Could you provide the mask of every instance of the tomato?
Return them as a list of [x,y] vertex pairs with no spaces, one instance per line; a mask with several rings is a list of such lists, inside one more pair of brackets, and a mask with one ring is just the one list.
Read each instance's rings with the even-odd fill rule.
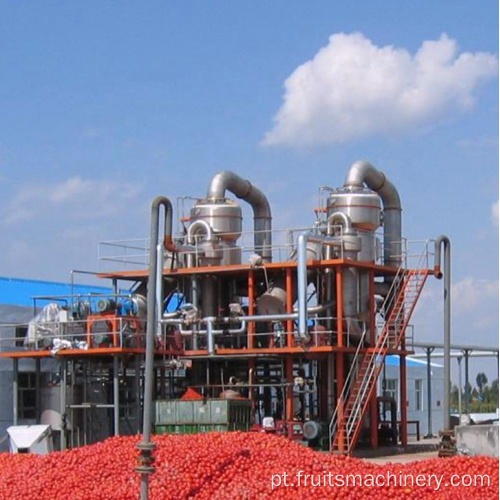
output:
[[[484,457],[465,457],[439,458],[402,464],[376,465],[359,459],[316,452],[281,437],[267,434],[234,432],[201,434],[155,436],[155,473],[150,476],[150,499],[154,500],[293,499],[332,499],[393,498],[416,499],[428,498],[449,499],[480,499],[499,498],[499,459]],[[0,454],[0,499],[40,500],[79,499],[126,500],[139,498],[140,477],[134,470],[137,464],[139,436],[109,438],[101,443],[43,456],[20,454]],[[488,476],[489,484],[484,486],[468,484],[475,475]],[[409,478],[427,478],[424,485],[395,482],[405,476]],[[378,486],[372,483],[375,477],[383,478],[392,477],[392,482]],[[346,481],[348,476],[357,478],[356,484],[342,485],[338,481]]]

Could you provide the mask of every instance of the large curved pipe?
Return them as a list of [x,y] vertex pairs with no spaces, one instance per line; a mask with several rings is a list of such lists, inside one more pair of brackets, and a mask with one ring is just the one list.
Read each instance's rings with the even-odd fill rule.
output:
[[384,218],[384,265],[398,268],[402,261],[402,222],[401,213],[402,209],[399,194],[394,185],[386,178],[385,174],[378,170],[368,162],[364,161],[359,161],[352,164],[346,176],[344,187],[349,188],[362,188],[364,183],[369,188],[378,193],[383,202]]
[[[444,341],[443,345],[444,367],[444,395],[443,399],[444,405],[444,430],[450,430],[450,396],[449,392],[450,384],[450,363],[451,341],[451,244],[448,236],[440,235],[435,242],[435,263],[434,272],[436,277],[440,279],[444,276]],[[444,274],[441,270],[441,247],[444,246]]]
[[149,475],[155,471],[152,454],[156,446],[151,441],[151,428],[152,420],[151,413],[153,394],[153,373],[155,330],[159,323],[157,320],[162,311],[157,311],[157,300],[158,280],[162,280],[162,275],[158,268],[159,259],[158,255],[159,235],[160,206],[165,208],[164,246],[172,244],[172,204],[168,198],[160,196],[153,200],[151,208],[151,220],[149,258],[149,264],[147,304],[146,355],[145,366],[144,400],[143,419],[143,439],[137,446],[141,454],[140,460],[141,465],[135,469],[141,474],[141,500],[148,499]]
[[221,200],[225,198],[225,191],[228,190],[239,198],[244,200],[249,203],[252,207],[254,215],[254,239],[255,253],[262,256],[263,262],[271,262],[272,258],[272,252],[271,248],[272,238],[271,232],[272,226],[272,217],[269,203],[265,195],[249,181],[240,177],[236,174],[230,171],[221,171],[214,176],[209,186],[207,194],[207,198],[211,200]]

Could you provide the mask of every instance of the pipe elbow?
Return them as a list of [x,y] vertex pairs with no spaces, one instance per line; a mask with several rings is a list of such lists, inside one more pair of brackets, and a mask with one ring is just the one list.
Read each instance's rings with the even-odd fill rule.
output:
[[441,235],[436,238],[435,243],[435,253],[434,274],[437,279],[441,279],[443,277],[443,273],[441,270],[441,260],[442,262],[441,253],[441,249],[444,248],[445,256],[445,260],[449,261],[450,257],[450,253],[451,245],[450,239],[445,235]]

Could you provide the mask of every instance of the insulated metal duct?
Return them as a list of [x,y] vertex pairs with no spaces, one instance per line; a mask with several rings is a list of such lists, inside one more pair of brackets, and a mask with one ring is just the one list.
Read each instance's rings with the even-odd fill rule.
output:
[[215,201],[225,199],[225,191],[227,190],[233,193],[237,197],[244,200],[251,205],[254,215],[254,252],[261,256],[264,262],[271,262],[272,258],[272,252],[271,247],[272,237],[271,233],[272,219],[270,207],[269,203],[265,195],[249,181],[240,177],[236,174],[230,171],[221,171],[214,176],[209,186],[207,194],[207,201]]
[[358,189],[363,188],[363,184],[377,193],[380,197],[383,203],[384,225],[384,265],[398,268],[402,261],[402,232],[401,203],[398,191],[392,183],[386,178],[385,174],[378,170],[368,162],[364,161],[359,161],[352,164],[346,176],[344,187],[348,189]]

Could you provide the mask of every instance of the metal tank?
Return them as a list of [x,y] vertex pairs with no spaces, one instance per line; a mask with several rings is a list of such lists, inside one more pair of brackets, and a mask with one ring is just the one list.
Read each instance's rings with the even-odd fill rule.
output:
[[364,188],[339,188],[332,192],[328,199],[327,212],[329,216],[336,212],[345,213],[350,219],[353,227],[358,230],[357,232],[362,241],[361,246],[361,251],[358,255],[358,260],[371,262],[375,261],[376,255],[376,244],[375,231],[381,226],[381,201],[379,195],[374,191]]
[[[377,240],[374,232],[380,227],[382,219],[381,201],[378,193],[363,187],[344,187],[334,190],[328,199],[327,210],[328,218],[336,213],[347,215],[351,222],[353,228],[361,243],[361,247],[357,255],[357,261],[374,262],[376,258]],[[343,276],[344,309],[349,333],[357,338],[362,334],[363,328],[369,329],[370,297],[369,273],[353,267],[345,270]],[[350,256],[344,253],[344,258],[349,258]]]
[[[191,227],[200,226],[191,232],[194,237],[194,243],[201,252],[198,261],[199,265],[228,265],[241,263],[241,248],[236,244],[241,235],[242,227],[242,213],[241,208],[235,201],[226,198],[214,200],[204,199],[197,202],[191,210]],[[204,223],[210,228],[204,231]]]

